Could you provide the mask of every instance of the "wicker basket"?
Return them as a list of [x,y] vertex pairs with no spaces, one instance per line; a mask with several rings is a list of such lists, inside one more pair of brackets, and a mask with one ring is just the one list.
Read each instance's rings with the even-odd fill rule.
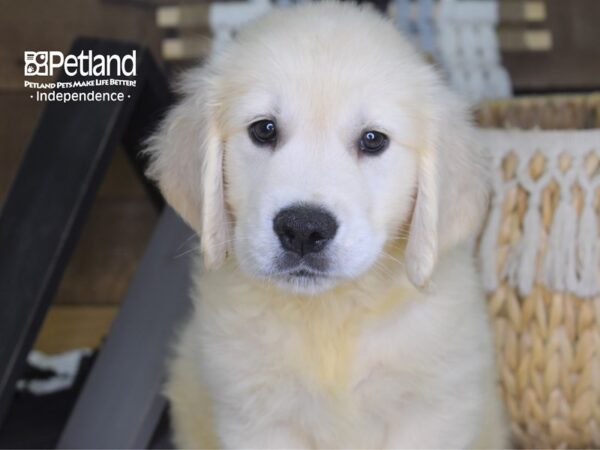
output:
[[[488,294],[489,307],[496,334],[497,364],[501,389],[507,408],[515,445],[525,448],[600,448],[600,297],[597,282],[600,272],[598,257],[598,227],[600,210],[600,94],[584,96],[551,96],[490,102],[482,105],[477,113],[477,120],[482,127],[501,128],[505,131],[482,131],[482,140],[495,154],[496,179],[490,214],[480,242],[482,270]],[[523,130],[540,129],[533,131],[511,131],[506,128]]]
[[600,93],[585,95],[561,95],[530,97],[523,97],[515,99],[490,101],[480,104],[475,114],[477,122],[481,127],[490,128],[544,129],[548,130],[565,129],[587,129],[600,128]]

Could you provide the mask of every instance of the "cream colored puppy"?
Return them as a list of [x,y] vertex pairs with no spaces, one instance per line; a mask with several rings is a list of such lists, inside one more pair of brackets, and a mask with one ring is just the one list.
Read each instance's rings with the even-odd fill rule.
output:
[[477,228],[486,204],[485,163],[473,144],[465,107],[448,90],[437,75],[386,19],[367,9],[348,4],[315,3],[274,12],[243,30],[232,43],[203,67],[190,71],[183,81],[183,100],[172,110],[149,146],[153,160],[150,172],[173,207],[199,232],[206,270],[197,269],[193,311],[178,342],[168,384],[177,444],[182,447],[279,448],[434,448],[503,447],[506,442],[501,408],[495,389],[492,347],[483,297],[471,256],[461,243]]

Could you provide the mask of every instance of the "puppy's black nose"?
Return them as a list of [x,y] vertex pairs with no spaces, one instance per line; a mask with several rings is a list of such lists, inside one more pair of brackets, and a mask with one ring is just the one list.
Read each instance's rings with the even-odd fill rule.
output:
[[273,228],[280,241],[283,248],[293,252],[301,256],[311,253],[320,252],[335,235],[338,227],[337,223],[334,217],[324,209],[312,206],[301,205],[289,207],[282,210],[276,215],[273,221]]

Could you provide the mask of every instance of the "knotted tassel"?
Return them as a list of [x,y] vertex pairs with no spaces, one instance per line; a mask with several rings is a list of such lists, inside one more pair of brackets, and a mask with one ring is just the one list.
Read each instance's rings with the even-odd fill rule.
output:
[[593,191],[587,193],[587,197],[584,206],[583,212],[580,219],[577,235],[577,262],[578,284],[574,292],[583,297],[590,297],[598,295],[600,291],[600,282],[598,274],[600,261],[599,257],[598,238],[598,227],[597,216],[593,206],[594,195]]
[[513,266],[516,271],[513,276],[519,291],[522,295],[527,295],[531,292],[536,277],[537,267],[536,262],[539,245],[538,244],[541,231],[541,222],[539,200],[539,192],[530,193],[528,208],[525,215],[522,234],[519,242],[516,257],[518,262]]
[[544,274],[544,281],[551,288],[561,291],[565,291],[570,289],[576,281],[576,257],[575,253],[577,228],[577,213],[572,204],[569,193],[565,191],[569,188],[561,187],[562,191],[559,205],[554,215],[549,238],[547,251],[543,262]]

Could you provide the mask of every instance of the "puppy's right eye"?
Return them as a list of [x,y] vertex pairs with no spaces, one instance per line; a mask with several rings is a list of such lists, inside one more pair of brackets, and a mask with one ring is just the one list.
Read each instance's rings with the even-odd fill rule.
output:
[[271,145],[275,143],[277,139],[277,131],[276,126],[274,121],[266,119],[252,123],[249,127],[249,134],[254,143],[258,145]]
[[389,144],[389,138],[384,134],[380,132],[372,130],[364,132],[359,141],[359,147],[362,152],[369,155],[377,155],[384,151]]

